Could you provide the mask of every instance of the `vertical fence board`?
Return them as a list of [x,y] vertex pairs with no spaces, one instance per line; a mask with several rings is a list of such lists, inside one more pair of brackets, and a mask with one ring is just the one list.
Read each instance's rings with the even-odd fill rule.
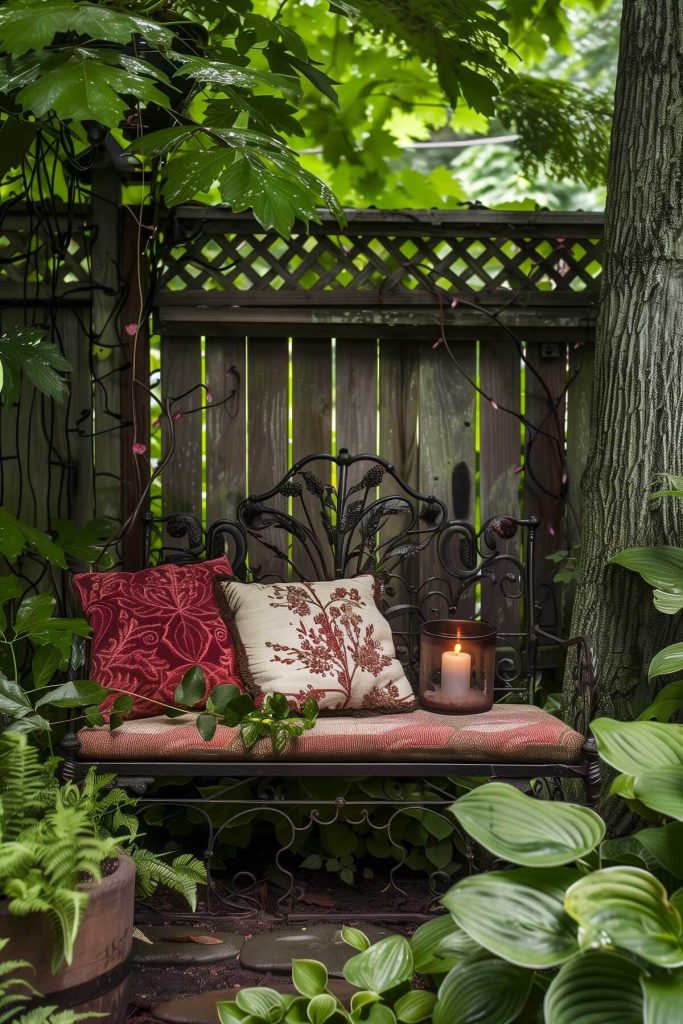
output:
[[[293,389],[292,398],[293,464],[310,454],[330,452],[331,447],[332,421],[332,390],[331,338],[312,339],[294,339],[292,347],[292,375]],[[305,525],[312,530],[319,551],[309,554],[310,546],[304,546],[294,538],[292,548],[292,557],[298,573],[309,579],[317,579],[330,569],[329,547],[320,513],[320,501],[306,492],[302,495],[303,515],[307,512],[310,519]],[[331,467],[329,463],[315,462],[310,469],[326,484],[331,483]],[[297,501],[296,509],[301,507]]]
[[[162,496],[164,513],[189,512],[202,517],[202,422],[200,413],[189,411],[203,404],[203,391],[195,386],[201,383],[201,340],[197,337],[161,336],[161,367],[162,404],[172,401],[170,425],[166,417],[162,417],[162,458],[165,458],[171,443],[171,429],[175,438],[172,457],[162,473]],[[182,418],[174,419],[180,413]]]
[[[12,405],[3,405],[0,411],[0,454],[2,462],[0,501],[12,514],[19,515],[21,510],[22,474],[24,467],[20,464],[18,440],[19,402]],[[23,319],[15,310],[7,309],[2,311],[0,325],[3,332],[22,323]]]
[[336,346],[336,433],[337,449],[347,448],[350,454],[375,453],[377,444],[377,339],[338,339]]
[[[421,493],[435,495],[447,504],[449,518],[473,520],[475,511],[475,390],[443,349],[432,349],[430,342],[423,342],[420,347],[419,392],[419,476]],[[476,371],[476,342],[463,341],[450,343],[450,349],[462,370],[473,379]],[[421,556],[421,582],[442,574],[436,551],[432,545]],[[458,611],[464,618],[474,612],[474,595],[470,590],[458,604]]]
[[[480,401],[480,508],[482,525],[496,514],[520,517],[520,475],[517,471],[521,461],[521,438],[519,421],[502,409],[510,409],[519,414],[521,402],[520,358],[515,346],[506,338],[486,337],[480,341],[480,385],[483,391],[498,404],[497,411],[483,396]],[[519,602],[503,597],[498,578],[495,586],[481,584],[481,609],[483,618],[494,623],[501,632],[516,631],[519,620]],[[519,538],[504,543],[505,549],[519,553]],[[504,566],[498,576],[506,571]]]
[[[392,463],[401,479],[414,489],[418,490],[418,455],[417,444],[419,367],[418,360],[418,344],[413,341],[384,339],[380,341],[379,384],[379,454]],[[389,541],[403,530],[405,522],[389,519],[382,530],[382,543]],[[399,571],[409,584],[417,583],[417,564],[414,558]],[[397,493],[397,488],[393,480],[385,479],[380,487],[380,493],[384,496]]]
[[[542,357],[540,344],[528,344],[527,349],[526,390],[526,418],[537,430],[542,429],[545,434],[535,433],[527,427],[527,438],[534,438],[530,453],[528,443],[525,475],[526,499],[526,515],[538,517],[540,523],[536,536],[536,598],[543,606],[542,622],[547,625],[557,624],[559,614],[557,587],[551,582],[557,567],[548,560],[548,555],[566,544],[560,496],[562,462],[559,449],[564,445],[564,422],[565,400],[562,396],[566,382],[566,345],[558,345],[559,355],[549,358]],[[534,374],[533,369],[539,374],[553,398],[551,403],[542,384]]]
[[206,339],[205,359],[207,388],[213,400],[206,413],[206,496],[207,524],[222,518],[234,519],[239,502],[246,496],[246,342],[244,338],[220,338],[210,337]]
[[[253,495],[269,490],[287,471],[288,385],[288,338],[248,338],[248,492]],[[250,548],[250,562],[253,569],[258,569],[260,576],[271,574],[287,577],[287,565],[261,545]],[[282,549],[287,542],[283,531],[271,530],[267,532],[268,540]],[[287,506],[284,497],[277,496],[270,503],[285,510]]]

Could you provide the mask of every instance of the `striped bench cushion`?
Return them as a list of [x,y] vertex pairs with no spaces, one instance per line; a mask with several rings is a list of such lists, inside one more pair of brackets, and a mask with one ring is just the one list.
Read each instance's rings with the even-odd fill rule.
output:
[[[489,713],[450,715],[420,709],[409,713],[387,714],[370,717],[323,717],[312,730],[289,742],[279,759],[288,761],[373,762],[417,761],[476,763],[502,762],[570,764],[580,760],[583,740],[581,735],[547,712],[528,705],[498,704]],[[260,740],[246,752],[237,729],[220,725],[211,741],[202,741],[189,715],[173,719],[156,717],[126,722],[113,733],[107,727],[82,729],[79,734],[81,744],[80,757],[89,760],[272,761],[273,757],[270,739]]]

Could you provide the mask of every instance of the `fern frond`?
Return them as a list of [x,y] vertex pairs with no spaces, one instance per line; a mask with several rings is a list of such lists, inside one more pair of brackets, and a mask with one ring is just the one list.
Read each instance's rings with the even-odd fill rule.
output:
[[51,905],[49,913],[49,917],[52,933],[52,959],[51,968],[54,974],[59,969],[63,961],[70,965],[73,959],[74,943],[88,903],[88,898],[86,894],[72,889],[58,889],[51,894]]
[[6,732],[0,736],[0,797],[3,807],[3,837],[8,840],[16,839],[23,830],[36,821],[38,811],[46,807],[47,775],[39,759],[38,751],[29,744],[25,734],[11,733]]
[[136,888],[139,895],[145,897],[152,895],[160,885],[181,895],[193,911],[197,908],[197,885],[207,882],[206,867],[201,861],[189,854],[178,856],[170,863],[163,860],[161,856],[140,848],[135,848],[129,851],[136,867]]

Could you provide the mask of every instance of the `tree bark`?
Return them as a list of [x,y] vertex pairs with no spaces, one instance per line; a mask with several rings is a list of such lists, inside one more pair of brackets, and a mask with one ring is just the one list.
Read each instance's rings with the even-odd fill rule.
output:
[[[653,609],[651,588],[636,575],[620,567],[605,565],[610,557],[627,547],[683,543],[683,503],[674,498],[647,499],[659,473],[683,474],[683,7],[680,0],[624,0],[606,209],[606,249],[599,316],[596,331],[596,353],[589,455],[582,483],[584,498],[581,560],[571,631],[591,636],[595,644],[600,685],[600,713],[621,719],[636,716],[651,697],[646,670],[653,654],[680,635],[680,617],[664,616]],[[565,680],[565,702],[568,709],[575,701],[570,665]]]

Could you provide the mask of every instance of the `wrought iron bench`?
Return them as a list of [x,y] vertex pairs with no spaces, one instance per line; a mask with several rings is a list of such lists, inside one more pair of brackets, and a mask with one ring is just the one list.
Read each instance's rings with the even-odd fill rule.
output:
[[[153,718],[127,722],[112,733],[107,728],[71,730],[64,739],[65,774],[80,779],[91,767],[116,773],[119,782],[145,794],[152,783],[173,776],[207,780],[312,776],[407,778],[429,779],[435,812],[453,800],[439,780],[477,776],[530,784],[568,778],[584,780],[588,803],[595,805],[600,793],[600,767],[588,728],[596,699],[596,675],[590,642],[582,636],[562,641],[540,626],[534,575],[534,537],[538,521],[498,515],[478,529],[464,522],[448,521],[444,502],[418,493],[400,479],[392,465],[375,455],[350,456],[344,449],[337,455],[313,455],[298,462],[269,492],[247,498],[239,505],[236,521],[220,520],[204,530],[194,514],[146,515],[147,563],[192,561],[227,554],[239,579],[269,581],[336,579],[373,572],[380,586],[379,602],[393,629],[398,654],[411,681],[417,680],[420,623],[430,618],[473,617],[479,607],[499,628],[496,675],[496,703],[489,713],[456,716],[424,711],[360,718],[321,718],[313,730],[292,741],[276,761],[265,739],[246,753],[237,731],[220,725],[212,741],[204,743],[189,720]],[[573,723],[569,725],[536,706],[538,652],[547,645],[567,649],[578,681]],[[201,809],[211,829],[206,855],[210,861],[219,832],[253,811],[253,801],[233,799],[228,781],[210,798],[178,792],[172,802]],[[338,797],[329,801],[327,822],[358,815],[370,822],[374,807],[387,809],[390,800],[348,802]],[[287,820],[297,832],[287,805],[273,789],[259,807]],[[215,830],[208,804],[231,806],[232,816]],[[310,801],[309,825],[321,821],[321,799]],[[395,815],[422,804],[401,803],[383,823],[390,828]],[[149,804],[169,802],[166,795],[144,797]]]

